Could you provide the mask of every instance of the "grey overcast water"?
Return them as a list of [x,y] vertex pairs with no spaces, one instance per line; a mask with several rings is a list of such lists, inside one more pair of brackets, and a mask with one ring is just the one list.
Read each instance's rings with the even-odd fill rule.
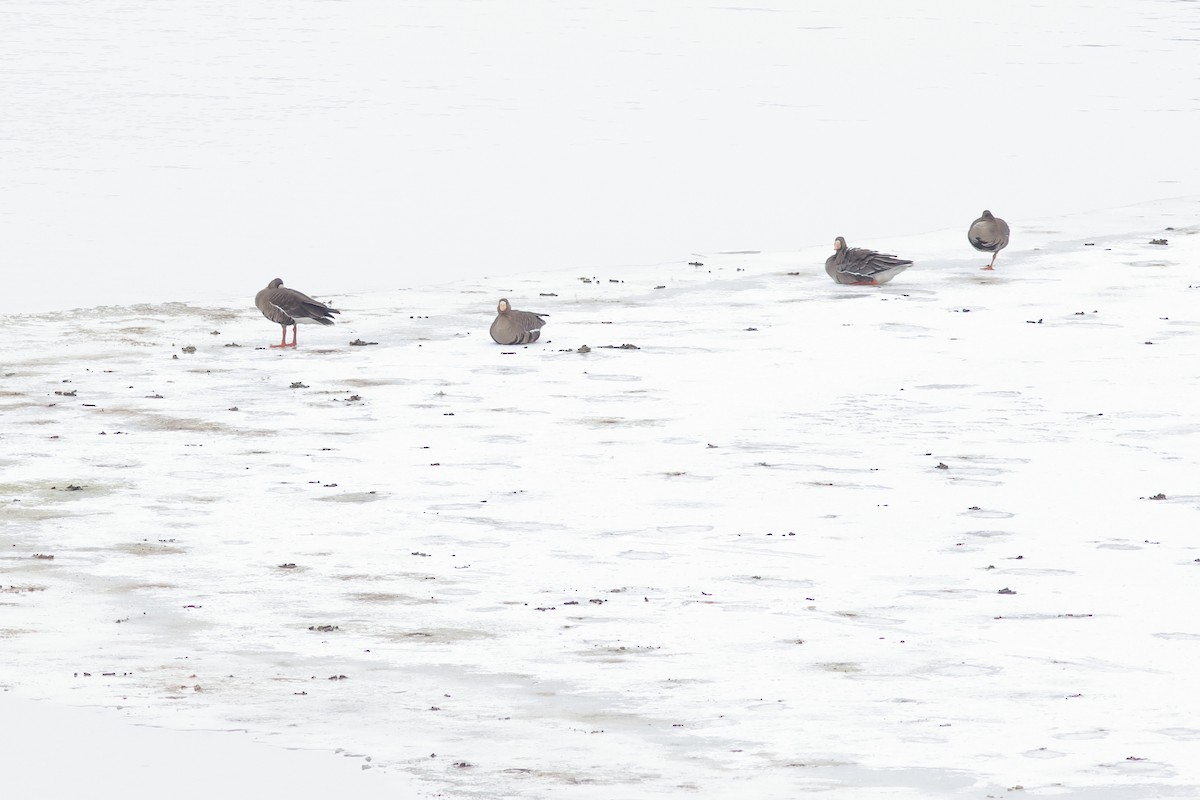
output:
[[247,297],[276,275],[313,292],[383,289],[521,272],[660,263],[723,250],[790,251],[843,236],[885,247],[888,236],[967,226],[985,206],[1013,221],[1200,192],[1200,3],[1188,0],[1108,0],[1089,4],[831,0],[763,5],[668,2],[395,2],[380,0],[176,0],[170,3],[9,0],[0,7],[0,255],[6,281],[0,311],[16,313],[113,303]]

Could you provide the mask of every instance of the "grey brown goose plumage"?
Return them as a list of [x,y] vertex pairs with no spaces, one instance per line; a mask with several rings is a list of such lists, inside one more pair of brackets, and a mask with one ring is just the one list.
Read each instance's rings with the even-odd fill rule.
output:
[[844,238],[839,236],[834,241],[835,254],[826,260],[826,273],[839,284],[864,285],[878,285],[886,283],[914,263],[910,260],[901,259],[893,255],[880,253],[866,248],[849,248]]
[[541,328],[545,324],[544,315],[512,309],[508,299],[504,298],[499,300],[497,309],[498,313],[490,328],[490,336],[497,344],[508,345],[529,344],[538,340]]
[[[281,343],[270,347],[295,347],[297,322],[301,322],[328,325],[335,324],[332,316],[341,312],[296,290],[284,287],[281,279],[275,278],[263,289],[258,292],[255,298],[255,305],[266,318],[282,326],[282,336]],[[287,342],[287,328],[292,325],[292,342]]]
[[1003,249],[1008,245],[1010,232],[1008,224],[1002,219],[996,217],[988,210],[984,210],[981,216],[972,223],[968,231],[968,238],[973,247],[980,251],[993,253],[991,262],[981,269],[992,270],[999,251]]

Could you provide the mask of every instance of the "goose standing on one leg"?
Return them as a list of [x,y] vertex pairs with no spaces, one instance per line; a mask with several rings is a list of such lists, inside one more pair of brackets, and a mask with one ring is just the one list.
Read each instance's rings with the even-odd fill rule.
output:
[[981,217],[974,221],[971,225],[968,232],[968,239],[976,250],[993,253],[991,262],[981,270],[993,270],[995,261],[999,251],[1003,249],[1008,245],[1010,232],[1008,224],[1002,219],[996,217],[988,210],[984,210]]
[[529,344],[538,340],[541,327],[545,324],[544,315],[512,309],[507,298],[502,298],[498,304],[498,313],[490,328],[490,336],[497,343],[503,345]]
[[845,239],[839,236],[834,241],[835,254],[826,260],[826,270],[828,275],[839,284],[862,285],[880,285],[886,283],[898,274],[912,265],[914,261],[902,259],[890,254],[884,254],[865,248],[848,248]]
[[[281,279],[275,278],[255,296],[255,304],[266,318],[282,326],[282,337],[280,345],[271,345],[272,348],[287,347],[297,347],[296,330],[298,322],[313,322],[323,325],[334,325],[333,314],[341,314],[339,310],[330,307],[298,291],[284,287]],[[287,328],[292,325],[292,342],[287,342]]]

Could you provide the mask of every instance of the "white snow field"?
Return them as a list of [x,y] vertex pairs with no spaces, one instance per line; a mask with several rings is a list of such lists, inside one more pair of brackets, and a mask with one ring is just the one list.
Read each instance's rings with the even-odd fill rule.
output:
[[[830,244],[790,253],[708,253],[656,267],[592,273],[552,272],[375,293],[340,293],[338,274],[300,288],[343,309],[336,327],[302,327],[297,350],[267,350],[280,334],[250,302],[277,270],[265,270],[242,294],[208,306],[167,302],[2,318],[3,359],[0,510],[0,757],[30,797],[127,796],[143,779],[176,790],[152,743],[219,774],[240,775],[247,794],[290,768],[306,787],[334,780],[345,796],[567,798],[743,797],[920,798],[941,797],[1188,798],[1200,794],[1197,587],[1200,565],[1200,198],[1190,197],[1042,221],[1007,213],[1014,239],[990,274],[965,239],[973,208],[956,228],[922,235],[849,242],[901,254],[917,264],[885,287],[838,287],[823,274]],[[498,298],[550,315],[539,344],[497,347],[486,336]],[[119,742],[120,776],[82,765],[97,737]],[[21,770],[49,749],[62,769]],[[152,742],[129,722],[163,727]],[[283,762],[278,748],[298,748],[306,758]]]
[[[1200,344],[1200,3],[1183,0],[904,0],[725,0],[713,6],[673,0],[173,0],[169,3],[10,0],[0,5],[0,764],[0,795],[25,798],[509,798],[530,800],[984,798],[1135,800],[1200,797],[1197,587],[1200,553]],[[335,328],[303,327],[296,351],[268,350],[281,333],[252,307],[254,294],[275,276],[344,310]],[[917,262],[883,288],[835,286],[822,270],[837,235]],[[551,316],[537,345],[499,348],[486,336],[499,298]],[[1013,225],[1012,243],[989,274],[965,231],[985,207]]]

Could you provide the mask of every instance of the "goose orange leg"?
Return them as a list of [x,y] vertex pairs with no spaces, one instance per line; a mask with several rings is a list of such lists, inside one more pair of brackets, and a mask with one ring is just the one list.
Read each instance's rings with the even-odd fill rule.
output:
[[282,330],[281,343],[279,344],[270,346],[271,348],[296,347],[296,324],[293,324],[293,333],[292,342],[288,344],[286,333],[287,333],[286,326],[282,326]]

